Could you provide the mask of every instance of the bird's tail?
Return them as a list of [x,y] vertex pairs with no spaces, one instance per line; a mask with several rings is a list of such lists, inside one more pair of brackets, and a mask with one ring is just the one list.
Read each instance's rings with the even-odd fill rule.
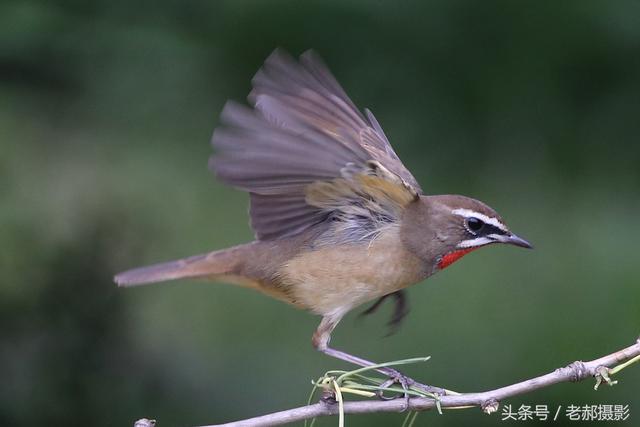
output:
[[237,271],[239,265],[242,261],[245,251],[252,243],[181,259],[130,270],[117,274],[114,279],[118,286],[127,287],[188,278],[208,278],[212,279],[232,274]]

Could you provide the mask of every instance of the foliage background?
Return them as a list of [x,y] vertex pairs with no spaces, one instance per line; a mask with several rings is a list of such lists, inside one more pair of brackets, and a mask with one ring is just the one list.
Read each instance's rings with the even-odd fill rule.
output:
[[[497,246],[473,254],[441,274],[411,289],[412,312],[399,334],[384,339],[387,312],[359,322],[351,314],[333,336],[336,346],[379,361],[432,354],[428,364],[406,370],[424,381],[463,391],[489,389],[544,372],[579,358],[590,359],[629,344],[639,334],[640,300],[638,257],[640,194],[640,4],[636,1],[527,2],[454,0],[413,1],[140,1],[4,1],[0,5],[0,272],[0,373],[0,424],[8,426],[67,425],[124,426],[143,416],[158,418],[162,426],[190,426],[236,419],[300,405],[306,400],[312,378],[341,365],[313,351],[309,339],[319,319],[252,292],[224,285],[183,282],[128,290],[116,289],[110,277],[122,269],[220,248],[252,239],[246,216],[247,197],[214,181],[206,168],[210,137],[225,99],[244,99],[252,76],[273,48],[280,45],[297,54],[311,46],[320,52],[358,106],[372,108],[403,159],[429,193],[461,193],[482,199],[498,209],[514,229],[537,245],[535,252]],[[509,401],[512,405],[629,404],[632,420],[640,415],[640,368],[625,371],[618,386],[594,393],[591,383],[561,385]],[[498,419],[471,410],[421,414],[419,425],[507,425]],[[400,425],[402,415],[348,416],[352,426]],[[317,426],[335,425],[336,419],[322,419]]]

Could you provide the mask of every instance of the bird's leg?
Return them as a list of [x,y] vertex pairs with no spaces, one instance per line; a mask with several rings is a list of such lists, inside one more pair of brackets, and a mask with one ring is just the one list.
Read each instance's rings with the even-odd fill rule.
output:
[[[409,396],[408,391],[409,387],[417,383],[415,381],[395,370],[387,367],[375,368],[375,370],[389,377],[389,379],[383,382],[380,387],[382,388],[386,388],[397,382],[402,388],[404,392],[403,394],[405,401],[403,411],[408,408],[409,402]],[[375,365],[375,363],[335,349],[328,347],[321,351],[325,354],[337,358],[362,367],[367,367]],[[382,391],[378,391],[378,397],[385,400],[394,398],[388,398],[384,396]]]
[[408,301],[404,290],[399,290],[398,291],[382,296],[373,304],[370,307],[360,314],[360,316],[365,316],[374,313],[382,304],[387,298],[392,297],[394,298],[394,309],[392,317],[388,323],[390,328],[387,336],[395,334],[398,330],[403,320],[409,312]]
[[[324,316],[321,322],[313,336],[312,342],[316,349],[329,356],[363,367],[369,367],[377,364],[367,360],[350,354],[345,352],[328,347],[330,339],[330,335],[342,316]],[[413,387],[427,393],[444,394],[444,389],[422,384],[394,369],[389,367],[377,367],[375,370],[389,377],[392,382],[398,382],[406,391],[409,387]],[[409,395],[405,392],[405,399]]]
[[[424,392],[439,394],[443,394],[444,390],[440,388],[422,384],[394,369],[390,367],[381,367],[374,369],[377,371],[389,377],[394,382],[398,382],[405,390],[412,386]],[[333,348],[327,347],[323,349],[318,350],[329,356],[363,367],[368,367],[376,365],[376,363],[367,360]]]

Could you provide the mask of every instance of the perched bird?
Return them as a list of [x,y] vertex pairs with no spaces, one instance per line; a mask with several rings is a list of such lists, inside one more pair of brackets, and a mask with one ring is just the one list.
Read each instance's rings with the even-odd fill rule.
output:
[[[360,112],[314,51],[306,51],[297,61],[282,50],[275,50],[252,80],[253,89],[248,98],[251,108],[229,100],[222,111],[221,124],[212,135],[214,153],[209,166],[222,182],[249,193],[251,226],[255,232],[255,241],[226,249],[123,272],[114,278],[119,286],[130,286],[186,278],[194,278],[231,283],[251,288],[323,317],[311,340],[315,348],[329,355],[364,366],[371,365],[369,361],[329,347],[330,334],[344,315],[361,304],[378,299],[368,312],[375,310],[385,297],[393,295],[396,301],[395,323],[406,313],[403,290],[443,269],[474,249],[495,243],[502,243],[531,248],[529,243],[511,232],[499,215],[485,203],[460,195],[425,195],[415,179],[398,158],[380,125],[370,111]],[[389,376],[401,376],[393,369],[383,369]]]

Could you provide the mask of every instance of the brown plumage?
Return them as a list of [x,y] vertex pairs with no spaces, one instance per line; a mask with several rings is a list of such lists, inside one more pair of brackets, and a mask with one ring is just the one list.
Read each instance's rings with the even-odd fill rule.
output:
[[[370,363],[328,347],[331,331],[346,313],[363,303],[395,294],[397,303],[405,301],[403,289],[430,276],[472,249],[492,243],[507,243],[530,248],[530,244],[510,232],[496,212],[482,202],[459,195],[426,196],[410,172],[404,167],[372,113],[366,109],[364,116],[355,106],[317,55],[310,51],[303,54],[298,62],[281,50],[276,50],[253,79],[253,89],[249,96],[250,108],[230,101],[223,108],[220,127],[215,130],[212,141],[215,152],[209,164],[217,177],[227,184],[249,192],[251,225],[256,235],[256,241],[231,248],[153,266],[131,270],[117,275],[114,279],[121,287],[184,278],[194,278],[227,282],[252,288],[323,317],[313,339],[314,346],[330,355],[361,364]],[[406,310],[403,304],[396,312],[398,322]]]

